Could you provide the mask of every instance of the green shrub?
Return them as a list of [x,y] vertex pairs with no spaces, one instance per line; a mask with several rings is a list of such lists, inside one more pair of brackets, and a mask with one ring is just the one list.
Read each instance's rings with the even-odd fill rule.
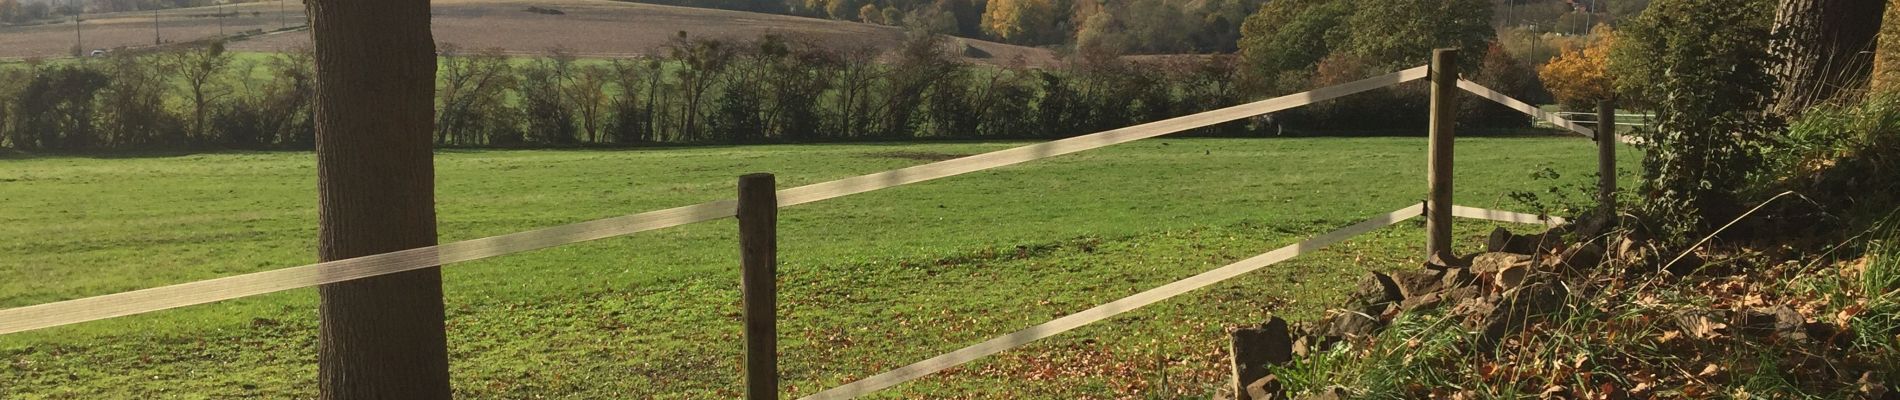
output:
[[1747,178],[1759,170],[1762,139],[1777,126],[1761,113],[1773,93],[1774,81],[1768,69],[1775,63],[1769,49],[1773,3],[1763,0],[1666,0],[1657,2],[1627,27],[1612,49],[1611,64],[1622,98],[1652,105],[1657,118],[1653,129],[1633,132],[1646,143],[1642,191],[1647,194],[1642,211],[1663,237],[1681,241],[1691,240],[1740,214]]

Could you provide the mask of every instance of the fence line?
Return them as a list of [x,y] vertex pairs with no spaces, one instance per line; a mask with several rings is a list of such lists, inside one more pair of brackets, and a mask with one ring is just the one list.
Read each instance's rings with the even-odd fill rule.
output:
[[1546,112],[1534,106],[1504,94],[1471,81],[1461,79],[1456,82],[1459,88],[1478,96],[1485,98],[1518,111],[1587,137],[1594,137],[1595,131],[1553,113]]
[[[1422,203],[1403,208],[1287,246],[1158,287],[960,349],[804,397],[799,400],[835,400],[856,398],[978,359],[1016,348],[1161,301],[1279,263],[1301,255],[1308,254],[1353,237],[1422,215],[1426,206]],[[1563,218],[1453,205],[1452,214],[1457,217],[1515,223],[1555,226],[1565,223]]]
[[[0,310],[0,334],[14,333],[352,280],[666,228],[734,216],[736,203],[729,199],[420,248],[126,292]],[[786,207],[1036,160],[1233,121],[1424,78],[1428,67],[1418,67],[1356,81],[1226,108],[1080,136],[899,169],[792,188],[779,192],[779,207]]]
[[1136,294],[928,359],[801,398],[805,400],[832,400],[858,397],[974,360],[1018,347],[1157,302],[1321,249],[1349,238],[1419,216],[1425,210],[1422,203],[1405,207],[1350,226]]
[[900,185],[924,181],[1082,151],[1204,127],[1298,107],[1322,101],[1424,78],[1428,67],[1416,67],[1410,69],[1311,91],[1180,117],[1121,128],[1088,135],[1029,145],[971,156],[789,189],[780,193],[780,206],[796,205]]
[[1454,205],[1451,210],[1453,216],[1463,218],[1525,224],[1541,224],[1551,228],[1568,223],[1565,218],[1560,217],[1512,212]]

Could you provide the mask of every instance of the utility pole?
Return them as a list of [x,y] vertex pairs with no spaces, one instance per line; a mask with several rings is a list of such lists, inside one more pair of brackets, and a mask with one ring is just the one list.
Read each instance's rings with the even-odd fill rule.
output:
[[1597,9],[1597,0],[1592,0],[1586,14],[1586,22],[1583,28],[1586,35],[1594,26],[1594,15]]
[[221,37],[225,35],[224,22],[225,17],[224,8],[224,1],[219,1],[216,3],[217,7],[217,18],[219,25],[219,36]]
[[75,33],[75,43],[74,47],[75,51],[74,57],[86,57],[86,51],[83,45],[83,33],[81,27],[81,22],[83,11],[81,4],[76,0],[71,1],[74,19]]
[[152,16],[154,32],[154,46],[162,45],[162,38],[160,34],[160,25],[159,10],[155,5],[152,11]]
[[287,21],[287,17],[285,13],[284,4],[284,0],[278,0],[278,8],[280,24],[280,29],[288,29]]

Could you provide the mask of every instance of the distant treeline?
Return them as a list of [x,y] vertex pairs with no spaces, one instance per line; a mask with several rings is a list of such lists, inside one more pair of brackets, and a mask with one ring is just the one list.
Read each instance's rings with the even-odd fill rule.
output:
[[[842,51],[770,35],[746,42],[676,36],[659,57],[585,61],[559,49],[537,57],[510,57],[497,50],[470,51],[447,43],[440,46],[435,138],[439,146],[556,147],[565,146],[895,140],[918,138],[1055,138],[1095,132],[1235,105],[1262,96],[1329,85],[1400,68],[1362,66],[1309,79],[1283,79],[1270,93],[1245,71],[1262,69],[1233,56],[1125,57],[1112,53],[1082,52],[1053,69],[973,65],[949,51],[942,36],[913,32],[900,49]],[[143,53],[119,52],[108,58],[0,65],[0,146],[17,150],[69,152],[165,149],[307,149],[313,144],[315,79],[312,55],[302,52],[237,56],[216,44]],[[1415,83],[1276,114],[1276,118],[1228,123],[1186,133],[1225,136],[1280,133],[1280,127],[1339,129],[1413,129],[1423,126],[1425,97],[1422,85]],[[1466,101],[1467,125],[1526,126],[1524,116],[1482,102]],[[1519,68],[1494,48],[1471,77],[1490,86]]]
[[[1133,62],[1110,56],[1078,60],[1067,67],[1048,70],[970,65],[947,53],[938,36],[916,35],[903,48],[889,54],[871,50],[841,52],[772,36],[741,42],[678,37],[662,57],[622,60],[581,60],[559,51],[540,57],[505,57],[498,50],[470,51],[443,44],[439,74],[436,140],[442,146],[564,146],[608,144],[781,142],[931,138],[1000,138],[1059,137],[1114,128],[1238,103],[1242,98],[1233,86],[1235,67],[1228,57]],[[239,58],[214,45],[159,53],[117,55],[103,59],[0,68],[0,146],[27,151],[79,151],[168,148],[300,149],[312,146],[314,77],[311,56],[301,53]],[[1202,130],[1201,134],[1243,134],[1247,128],[1242,123]]]

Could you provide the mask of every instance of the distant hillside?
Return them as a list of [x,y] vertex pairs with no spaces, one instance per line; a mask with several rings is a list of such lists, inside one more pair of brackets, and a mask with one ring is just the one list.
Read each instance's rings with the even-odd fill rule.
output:
[[771,13],[896,26],[918,27],[961,37],[991,39],[1007,43],[1038,46],[1074,46],[1078,48],[1099,48],[1138,54],[1234,52],[1241,22],[1268,0],[1122,0],[1100,1],[1062,0],[620,0],[658,4]]
[[[904,30],[890,26],[757,13],[596,0],[435,0],[433,26],[436,40],[471,49],[499,48],[511,54],[539,54],[559,46],[585,57],[629,57],[655,53],[682,31],[692,36],[742,40],[777,34],[841,50],[867,48],[880,50],[894,48],[904,40]],[[213,18],[205,7],[159,11],[159,35],[166,41],[184,41],[217,36],[221,19],[227,34],[247,30],[275,30],[284,24],[299,25],[304,19],[301,3],[292,1],[281,15],[275,2],[226,6],[227,18]],[[73,26],[67,24],[0,28],[0,58],[54,57],[67,55],[75,40]],[[154,44],[152,13],[136,12],[89,16],[83,28],[84,47],[90,49]],[[1054,64],[1056,56],[1048,50],[969,39],[954,39],[953,45],[968,45],[973,61],[1005,65],[1020,59],[1025,65],[1038,66]],[[308,45],[308,33],[291,32],[263,36],[230,44],[232,49],[247,51],[279,51]]]

